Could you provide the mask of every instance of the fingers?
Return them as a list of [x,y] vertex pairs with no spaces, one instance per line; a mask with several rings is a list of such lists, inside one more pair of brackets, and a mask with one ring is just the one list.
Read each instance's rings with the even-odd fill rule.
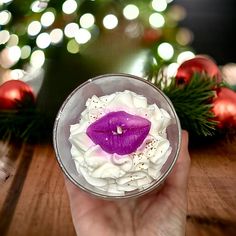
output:
[[182,131],[182,139],[180,151],[179,156],[171,174],[170,175],[167,179],[166,184],[167,184],[175,188],[182,190],[187,190],[188,177],[190,168],[190,158],[188,148],[188,135],[187,131]]
[[66,176],[64,176],[65,184],[66,189],[70,198],[74,198],[72,197],[77,194],[79,190],[78,191],[78,187],[73,184],[70,180],[68,180]]
[[[179,156],[171,173],[168,177],[165,183],[167,185],[172,188],[174,188],[179,191],[184,191],[184,193],[187,189],[188,178],[190,166],[190,158],[188,148],[188,132],[186,131],[182,131],[182,138],[180,151]],[[65,177],[65,183],[66,187],[70,200],[71,201],[77,205],[80,202],[86,202],[90,200],[90,199],[94,201],[95,199],[87,193],[81,190],[75,185]]]

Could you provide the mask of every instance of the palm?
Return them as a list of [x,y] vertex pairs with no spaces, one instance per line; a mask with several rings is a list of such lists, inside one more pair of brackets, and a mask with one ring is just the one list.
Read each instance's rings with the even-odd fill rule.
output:
[[167,180],[163,188],[159,193],[152,193],[141,198],[124,200],[111,201],[103,200],[95,198],[80,190],[68,181],[66,183],[69,195],[74,225],[79,236],[88,235],[101,235],[105,236],[120,235],[150,235],[169,235],[167,236],[176,235],[184,235],[185,230],[186,212],[187,198],[186,200],[187,178],[189,166],[189,156],[187,159],[182,148],[180,155],[180,157],[173,171]]

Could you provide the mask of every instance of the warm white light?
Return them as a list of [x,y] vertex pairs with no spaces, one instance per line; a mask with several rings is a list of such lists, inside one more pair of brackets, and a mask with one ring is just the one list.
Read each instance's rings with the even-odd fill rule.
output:
[[142,28],[141,28],[139,23],[135,22],[132,22],[128,24],[125,29],[125,33],[126,33],[128,37],[132,38],[136,38],[139,37],[142,31]]
[[91,38],[91,33],[87,30],[82,28],[80,29],[79,29],[77,34],[75,35],[75,39],[77,43],[82,44],[84,44],[88,42]]
[[123,14],[125,18],[129,20],[133,20],[137,18],[139,15],[139,10],[137,6],[132,4],[130,4],[126,6],[123,10]]
[[164,23],[165,25],[165,20],[163,16],[159,13],[154,13],[150,15],[149,20],[150,25],[155,28],[159,28],[163,27]]
[[63,31],[61,29],[57,28],[53,29],[50,33],[50,39],[52,43],[52,44],[56,44],[61,42],[63,38]]
[[169,60],[173,57],[174,53],[174,50],[172,45],[166,42],[162,43],[158,46],[157,51],[160,57],[165,60]]
[[20,58],[21,54],[21,51],[19,47],[17,46],[13,46],[11,47],[7,47],[2,50],[0,56],[0,62],[1,66],[5,68],[9,68],[16,64]]
[[143,50],[139,52],[132,61],[130,65],[127,61],[125,64],[126,65],[128,69],[127,73],[141,77],[144,77],[145,73],[145,65],[149,56],[149,54],[147,50]]
[[45,27],[49,27],[48,26],[52,25],[55,19],[55,14],[53,12],[47,11],[49,12],[45,12],[41,17],[41,21],[40,19],[42,25]]
[[152,3],[152,5],[153,9],[159,12],[160,12],[164,11],[167,7],[167,3],[166,0],[153,0]]
[[10,37],[7,43],[8,48],[9,47],[18,45],[19,41],[19,37],[15,34],[11,34],[13,35],[10,35]]
[[176,75],[178,67],[179,67],[179,64],[177,63],[172,63],[168,65],[167,70],[167,77],[174,77]]
[[110,29],[114,29],[118,24],[118,20],[116,16],[112,14],[108,14],[110,15],[106,15],[103,20],[103,24],[105,28]]
[[31,9],[32,11],[37,13],[40,12],[41,12],[47,8],[48,3],[45,1],[34,1],[31,5]]
[[67,44],[67,48],[68,52],[73,53],[71,54],[75,54],[79,52],[79,46],[77,42],[73,39],[71,39]]
[[8,56],[10,60],[16,62],[20,59],[21,53],[21,51],[19,47],[17,46],[11,46],[13,47],[9,47],[9,52]]
[[28,26],[28,27],[27,31],[30,36],[36,36],[41,30],[42,26],[39,21],[32,21]]
[[1,30],[3,31],[0,31],[0,45],[3,44],[4,44],[9,40],[10,36],[10,35],[9,31],[5,30]]
[[77,8],[77,6],[78,6],[76,1],[74,0],[67,0],[63,3],[62,8],[63,12],[66,14],[71,14],[75,12]]
[[21,69],[13,69],[15,70],[11,70],[10,73],[11,79],[15,79],[15,80],[23,78],[25,74],[25,71]]
[[180,53],[177,58],[177,63],[180,64],[187,60],[191,59],[195,57],[195,54],[193,52],[189,51],[185,51],[185,52]]
[[36,40],[36,43],[39,48],[43,49],[47,48],[50,44],[51,41],[50,36],[48,33],[44,32],[44,33],[39,34]]
[[37,50],[33,52],[30,59],[30,63],[34,68],[38,68],[42,67],[45,61],[45,56],[43,51],[41,50]]
[[224,81],[230,85],[236,85],[236,64],[234,63],[228,63],[221,67],[221,69],[222,75],[224,79]]
[[69,25],[68,23],[64,29],[64,31],[65,35],[69,38],[71,38],[75,37],[76,34],[78,34],[79,28],[78,24],[74,23],[69,23]]
[[177,33],[176,36],[176,40],[179,44],[184,45],[186,45],[190,44],[193,40],[194,36],[193,34],[189,29],[185,28],[180,28]]
[[25,59],[29,57],[31,52],[31,47],[28,45],[26,45],[22,47],[21,50],[21,59]]
[[6,4],[12,2],[14,0],[1,0],[0,3],[2,2],[4,4],[5,3]]
[[80,23],[81,27],[85,28],[89,28],[93,26],[95,22],[95,19],[93,15],[89,13],[87,13],[83,15],[80,17]]
[[0,14],[0,25],[4,25],[8,24],[11,18],[11,13],[9,11],[5,10],[3,11],[1,11]]

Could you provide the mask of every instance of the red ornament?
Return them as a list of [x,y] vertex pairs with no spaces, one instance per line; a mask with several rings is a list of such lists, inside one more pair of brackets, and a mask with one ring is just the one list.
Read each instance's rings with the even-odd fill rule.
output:
[[18,80],[10,80],[0,85],[0,109],[4,110],[15,109],[22,108],[20,107],[31,105],[35,103],[35,97],[32,89],[29,85],[22,81]]
[[219,128],[228,127],[235,127],[236,129],[236,92],[225,87],[221,87],[223,88],[219,88],[217,92],[217,95],[213,102],[213,112],[215,115],[216,120],[219,122],[218,126]]
[[179,84],[188,83],[194,73],[205,73],[210,77],[216,77],[217,81],[217,82],[221,82],[222,80],[221,74],[219,69],[215,62],[208,57],[206,56],[198,55],[193,58],[182,63],[179,67],[177,71],[176,77],[175,77],[177,81]]

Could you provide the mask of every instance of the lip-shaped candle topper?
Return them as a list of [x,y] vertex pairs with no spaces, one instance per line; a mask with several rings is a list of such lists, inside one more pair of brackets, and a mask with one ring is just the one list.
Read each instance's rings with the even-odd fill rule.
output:
[[147,136],[150,130],[151,126],[151,122],[144,118],[136,115],[132,115],[127,113],[123,111],[119,111],[115,112],[111,112],[102,117],[90,125],[87,129],[86,133],[91,139],[94,143],[100,145],[101,148],[108,153],[112,154],[115,153],[119,155],[124,155],[129,154],[137,150]]

